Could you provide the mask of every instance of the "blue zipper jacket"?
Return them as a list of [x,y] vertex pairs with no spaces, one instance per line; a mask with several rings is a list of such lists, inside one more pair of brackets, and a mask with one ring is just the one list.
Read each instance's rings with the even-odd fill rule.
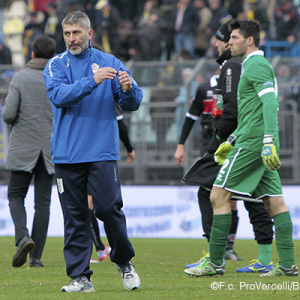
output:
[[112,67],[118,71],[122,70],[130,73],[120,61],[112,55],[104,53],[90,46],[85,52],[79,55],[73,55],[67,50],[51,59],[43,71],[48,96],[50,100],[53,114],[53,130],[51,140],[51,147],[52,163],[57,164],[68,164],[98,161],[120,160],[119,135],[115,109],[115,100],[119,103],[122,109],[126,111],[132,111],[137,110],[141,102],[143,94],[136,82],[132,79],[132,89],[125,93],[121,88],[118,82],[118,76],[113,80],[105,80],[98,86],[94,80],[93,76],[95,71],[99,68],[106,67]]

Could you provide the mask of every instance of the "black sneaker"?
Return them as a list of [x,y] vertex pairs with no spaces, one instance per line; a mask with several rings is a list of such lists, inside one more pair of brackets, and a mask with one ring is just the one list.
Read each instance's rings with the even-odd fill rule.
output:
[[29,267],[44,267],[44,265],[41,261],[40,259],[32,258],[30,258],[30,262]]
[[28,236],[25,236],[19,241],[16,253],[13,258],[12,262],[12,266],[15,267],[20,267],[25,264],[27,260],[27,256],[30,251],[34,248],[35,244],[33,240]]

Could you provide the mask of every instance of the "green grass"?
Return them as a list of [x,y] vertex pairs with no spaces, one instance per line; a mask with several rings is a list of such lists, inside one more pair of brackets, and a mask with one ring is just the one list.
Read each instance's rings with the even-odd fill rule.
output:
[[[42,300],[51,299],[99,299],[103,300],[128,299],[152,299],[209,299],[213,298],[228,299],[300,299],[300,289],[282,290],[255,288],[253,284],[285,284],[295,282],[299,284],[299,277],[269,278],[262,278],[257,274],[239,274],[235,272],[236,268],[246,265],[252,259],[257,257],[257,245],[255,241],[237,239],[235,249],[244,261],[226,262],[226,274],[222,277],[208,277],[202,278],[190,277],[183,272],[185,264],[197,261],[200,257],[203,250],[207,250],[207,242],[202,239],[198,240],[192,239],[131,239],[135,249],[136,253],[133,263],[142,280],[142,284],[139,290],[131,292],[126,291],[123,287],[120,276],[112,262],[106,261],[96,264],[90,264],[94,273],[92,277],[96,292],[85,294],[68,294],[60,292],[61,286],[69,283],[69,279],[66,275],[63,253],[63,238],[48,238],[42,260],[46,268],[28,268],[28,262],[20,268],[12,268],[11,264],[12,258],[16,250],[13,237],[0,237],[0,299],[37,299]],[[295,240],[295,247],[296,261],[300,262],[300,240]],[[211,287],[211,282],[217,282],[225,285],[220,289],[214,291]],[[278,257],[273,244],[273,255],[274,263],[278,262]],[[239,288],[242,282],[249,284],[248,288]],[[225,288],[232,284],[233,290]],[[92,255],[96,259],[96,252]]]

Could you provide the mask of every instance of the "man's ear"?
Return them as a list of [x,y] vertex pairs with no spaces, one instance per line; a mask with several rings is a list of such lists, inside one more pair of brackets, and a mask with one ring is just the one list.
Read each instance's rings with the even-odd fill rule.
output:
[[34,52],[32,50],[31,55],[32,59],[35,58],[36,58],[36,56]]
[[248,42],[247,40],[248,46],[252,46],[254,43],[254,38],[251,36],[247,38]]
[[89,40],[91,40],[93,35],[93,29],[89,29],[88,32]]

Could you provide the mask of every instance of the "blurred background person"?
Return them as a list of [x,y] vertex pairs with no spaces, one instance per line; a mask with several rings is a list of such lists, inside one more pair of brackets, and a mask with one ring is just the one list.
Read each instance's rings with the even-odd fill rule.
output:
[[[44,267],[41,259],[47,235],[49,221],[52,180],[54,172],[54,168],[51,162],[50,145],[50,141],[52,130],[52,113],[50,103],[46,91],[43,75],[43,71],[49,59],[53,57],[56,45],[54,40],[45,36],[40,36],[34,40],[32,47],[32,60],[29,61],[25,69],[15,74],[10,84],[7,96],[2,109],[2,117],[4,121],[11,126],[9,146],[5,168],[11,171],[11,174],[8,186],[8,195],[10,211],[15,227],[15,243],[17,250],[13,258],[12,267],[20,267],[26,263],[28,254],[30,251],[30,267]],[[26,226],[26,212],[24,204],[25,198],[30,184],[33,177],[35,190],[34,203],[35,214],[34,215],[31,237]]]
[[292,0],[279,0],[279,5],[276,10],[274,18],[275,22],[276,30],[276,40],[285,41],[292,43],[295,43],[297,39],[297,35],[299,34],[299,15],[296,9],[293,5]]
[[0,38],[0,65],[3,64],[12,64],[12,54],[10,48],[5,45],[4,40]]
[[190,0],[179,0],[177,7],[175,18],[174,26],[175,34],[174,39],[175,51],[175,55],[179,55],[184,48],[190,52],[191,57],[194,57],[195,49],[195,37],[197,28],[199,24],[199,18],[198,11]]
[[207,6],[205,0],[195,0],[194,3],[195,7],[197,8],[200,21],[196,31],[195,42],[195,52],[198,57],[203,57],[205,54],[209,45],[209,37],[206,30],[211,21],[212,16],[212,12],[211,11]]

